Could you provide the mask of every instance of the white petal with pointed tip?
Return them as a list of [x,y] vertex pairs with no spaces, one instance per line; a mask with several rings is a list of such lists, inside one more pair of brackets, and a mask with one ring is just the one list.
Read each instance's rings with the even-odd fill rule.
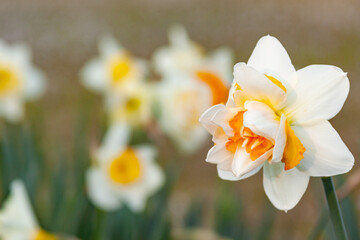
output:
[[284,163],[275,163],[271,164],[266,162],[263,168],[263,179],[264,189],[266,194],[274,206],[280,210],[288,211],[294,207],[299,201],[305,192],[307,188],[310,176],[307,174],[300,171],[295,167],[290,170],[284,171]]
[[285,87],[293,86],[296,81],[296,71],[286,50],[282,45],[279,40],[274,37],[268,35],[268,36],[263,37],[259,40],[248,61],[248,65],[256,69],[261,72],[274,77],[281,81]]
[[354,158],[352,154],[348,149],[336,131],[328,121],[324,120],[317,124],[312,126],[293,126],[292,128],[306,149],[304,154],[304,158],[297,167],[301,170],[312,176],[331,176],[346,173],[354,166]]
[[16,180],[11,183],[10,195],[5,201],[0,212],[0,238],[5,239],[11,239],[11,237],[18,237],[18,239],[26,239],[39,228],[38,224],[35,216],[23,182],[19,180]]

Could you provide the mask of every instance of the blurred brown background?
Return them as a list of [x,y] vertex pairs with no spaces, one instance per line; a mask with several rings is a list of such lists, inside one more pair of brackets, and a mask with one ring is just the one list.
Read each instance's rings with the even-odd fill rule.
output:
[[[32,47],[35,64],[44,71],[48,77],[49,88],[47,94],[39,103],[45,114],[44,126],[47,130],[50,141],[66,142],[72,135],[73,126],[79,109],[79,96],[85,91],[79,83],[78,72],[85,62],[97,53],[97,44],[99,37],[106,33],[113,33],[122,44],[136,55],[148,59],[156,48],[167,43],[167,29],[175,23],[183,24],[188,30],[191,37],[209,50],[225,45],[234,49],[237,61],[247,61],[258,39],[267,33],[276,36],[284,45],[297,69],[313,63],[333,64],[348,72],[351,85],[350,95],[342,111],[331,121],[356,158],[359,158],[360,132],[360,1],[356,0],[343,1],[325,0],[286,1],[248,0],[242,1],[220,0],[147,0],[105,0],[101,1],[89,0],[64,0],[60,1],[38,0],[0,0],[0,37],[10,42],[24,41]],[[309,233],[320,213],[320,205],[325,204],[322,193],[320,180],[313,180],[310,187],[297,207],[286,214],[281,212],[277,212],[275,225],[276,239],[295,239],[301,239]],[[175,195],[185,200],[192,197],[191,192],[209,199],[208,211],[211,215],[212,197],[219,182],[215,167],[204,162],[206,148],[201,152],[190,158],[181,178]],[[235,190],[243,196],[246,207],[244,213],[251,225],[256,226],[260,221],[258,213],[262,211],[266,200],[262,185],[262,177],[260,173],[256,177],[232,184]],[[94,112],[101,110],[100,96]],[[358,209],[360,209],[360,196],[357,197]]]

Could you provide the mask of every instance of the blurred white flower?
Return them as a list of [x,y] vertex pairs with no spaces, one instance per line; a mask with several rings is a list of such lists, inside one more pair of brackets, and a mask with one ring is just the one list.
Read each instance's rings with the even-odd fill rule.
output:
[[354,158],[336,131],[327,120],[335,116],[343,106],[349,91],[349,81],[346,74],[338,67],[327,65],[312,65],[296,71],[285,49],[277,39],[268,35],[260,39],[247,63],[237,63],[234,68],[234,84],[230,91],[229,99],[226,105],[218,104],[207,110],[199,120],[213,136],[214,146],[209,152],[206,161],[217,165],[218,173],[221,178],[228,180],[239,180],[252,176],[263,168],[263,182],[265,191],[270,200],[276,208],[286,211],[293,208],[299,201],[307,188],[310,176],[331,176],[348,172],[354,164]]
[[162,170],[155,162],[155,148],[146,145],[132,147],[127,145],[128,137],[128,128],[123,125],[113,125],[108,131],[105,137],[102,145],[98,150],[95,156],[95,164],[88,170],[86,179],[89,198],[96,206],[106,211],[116,210],[125,204],[131,209],[136,212],[142,211],[146,204],[148,197],[156,192],[164,184],[164,176]]
[[129,52],[125,49],[111,36],[104,36],[99,43],[99,56],[88,61],[85,65],[81,72],[81,78],[84,85],[91,90],[102,94],[106,96],[110,94],[119,94],[131,84],[135,82],[142,81],[144,80],[146,72],[146,65],[144,61],[133,57]]
[[11,190],[10,195],[3,205],[0,211],[0,238],[6,240],[32,240],[30,239],[39,240],[56,240],[57,238],[51,234],[47,233],[40,228],[32,209],[25,187],[22,181],[16,180],[11,183]]
[[137,83],[139,84],[131,84],[127,89],[127,90],[122,92],[122,94],[112,96],[107,98],[106,107],[110,117],[110,121],[112,124],[123,123],[129,126],[144,126],[148,123],[151,118],[151,111],[153,95],[153,87],[149,84],[141,83],[143,84]]
[[29,48],[23,44],[9,45],[0,39],[0,116],[4,117],[7,120],[13,122],[17,122],[22,119],[24,112],[24,104],[26,100],[34,100],[41,96],[45,89],[45,75],[32,65],[31,60],[31,54]]
[[188,81],[178,76],[173,76],[174,81],[170,83],[165,82],[159,85],[158,92],[158,103],[161,110],[161,114],[159,120],[160,125],[163,131],[176,142],[181,149],[186,152],[191,152],[199,148],[208,138],[208,134],[201,126],[198,121],[199,118],[204,110],[212,106],[212,99],[211,92],[201,84],[193,81]]
[[169,30],[169,36],[170,46],[163,47],[155,51],[154,56],[154,65],[155,69],[158,73],[162,75],[166,75],[181,72],[189,72],[193,71],[199,67],[204,60],[205,56],[203,49],[198,45],[190,40],[187,34],[185,29],[181,26],[175,26]]
[[155,68],[161,76],[162,80],[158,87],[159,88],[157,99],[161,109],[160,122],[162,128],[184,151],[189,152],[196,150],[207,138],[206,132],[202,128],[197,120],[203,111],[213,105],[226,102],[230,85],[232,78],[232,55],[230,50],[226,48],[220,48],[207,55],[202,51],[198,45],[190,41],[185,31],[182,27],[177,26],[169,32],[170,46],[161,48],[154,53],[154,64]]

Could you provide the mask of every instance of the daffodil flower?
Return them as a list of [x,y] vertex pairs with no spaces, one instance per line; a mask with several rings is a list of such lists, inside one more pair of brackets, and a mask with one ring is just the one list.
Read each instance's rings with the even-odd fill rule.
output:
[[162,80],[158,88],[158,101],[161,109],[160,124],[165,133],[171,137],[180,147],[183,151],[190,152],[198,148],[207,138],[206,133],[197,121],[203,111],[213,105],[226,102],[231,80],[232,55],[229,49],[225,48],[221,48],[216,50],[210,54],[206,55],[200,47],[189,39],[184,28],[178,26],[171,29],[169,36],[170,46],[160,48],[154,54],[154,65]]
[[155,163],[155,148],[146,145],[134,146],[127,146],[128,134],[128,130],[127,126],[118,124],[111,127],[106,134],[103,145],[98,150],[95,157],[95,163],[90,168],[87,173],[87,187],[90,200],[98,207],[106,211],[112,211],[118,209],[125,204],[131,209],[136,212],[143,211],[148,197],[157,191],[162,185],[164,181],[164,176],[162,171],[159,166]]
[[24,44],[9,45],[0,39],[0,116],[11,122],[17,122],[22,119],[24,112],[24,103],[28,100],[34,100],[41,96],[45,89],[45,78],[43,73],[32,65],[31,60],[31,54],[29,48]]
[[135,83],[130,85],[127,90],[122,92],[122,94],[110,96],[107,98],[106,105],[107,112],[109,113],[110,119],[111,124],[123,123],[133,127],[140,126],[144,126],[150,121],[151,117],[151,109],[153,101],[153,86],[148,83]]
[[120,94],[132,83],[144,80],[146,72],[146,65],[144,61],[134,57],[125,49],[111,36],[104,36],[99,44],[99,56],[91,60],[86,64],[81,72],[82,83],[89,89],[102,94],[106,96],[110,94]]
[[4,203],[0,212],[0,238],[8,240],[22,240],[26,239],[33,240],[55,240],[58,238],[53,235],[46,232],[40,228],[32,209],[29,199],[27,195],[25,187],[22,181],[16,180],[11,183],[11,194],[8,198]]
[[253,175],[263,168],[263,183],[265,192],[275,207],[286,211],[293,208],[298,202],[306,190],[310,177],[331,176],[348,172],[354,164],[354,158],[337,133],[328,121],[340,111],[349,92],[349,81],[346,74],[338,67],[327,65],[311,65],[296,71],[285,49],[275,37],[265,36],[259,40],[247,64],[243,63],[236,64],[234,68],[234,79],[227,105],[216,105],[204,112],[200,119],[201,124],[213,135],[214,147],[209,151],[206,161],[217,165],[218,173],[221,178],[234,181],[243,179]]

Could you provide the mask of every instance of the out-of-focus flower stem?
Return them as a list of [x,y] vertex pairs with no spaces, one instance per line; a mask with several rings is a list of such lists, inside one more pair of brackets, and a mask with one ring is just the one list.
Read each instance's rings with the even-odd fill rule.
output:
[[329,208],[331,220],[332,221],[334,232],[335,230],[336,239],[341,240],[348,240],[347,235],[340,208],[335,189],[332,177],[322,177],[322,180]]
[[96,211],[96,222],[95,229],[94,240],[99,240],[103,239],[103,234],[105,223],[106,213],[98,209]]

